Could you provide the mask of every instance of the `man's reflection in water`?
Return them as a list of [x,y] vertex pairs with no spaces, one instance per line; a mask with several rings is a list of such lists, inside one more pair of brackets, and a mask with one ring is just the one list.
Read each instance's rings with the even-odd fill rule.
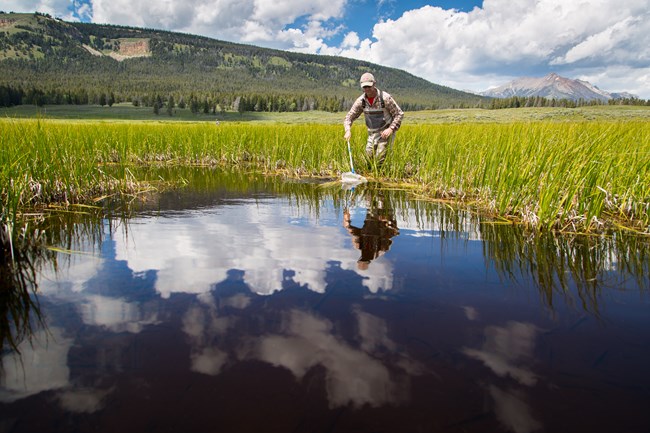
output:
[[368,189],[364,191],[366,199],[368,202],[366,214],[364,222],[361,228],[355,226],[351,224],[351,219],[348,207],[344,209],[343,225],[353,237],[353,245],[362,252],[357,264],[359,270],[367,270],[370,262],[389,250],[393,237],[399,234],[399,232],[392,208],[389,201],[381,190],[373,189]]

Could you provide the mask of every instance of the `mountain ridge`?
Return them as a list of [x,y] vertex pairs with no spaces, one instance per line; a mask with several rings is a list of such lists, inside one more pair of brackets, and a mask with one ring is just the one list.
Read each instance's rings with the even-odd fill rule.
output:
[[[221,41],[207,37],[152,29],[96,24],[68,22],[41,14],[0,13],[0,84],[27,89],[36,87],[47,95],[85,92],[96,98],[98,92],[113,92],[118,100],[151,98],[153,94],[173,95],[175,99],[192,97],[217,99],[226,97],[230,103],[238,97],[253,98],[257,95],[318,99],[337,110],[346,109],[361,93],[357,80],[363,72],[372,71],[377,78],[379,87],[394,95],[404,109],[426,109],[480,105],[486,98],[433,83],[398,69],[342,57],[305,54]],[[312,101],[301,105],[312,108],[319,101]]]
[[542,97],[552,99],[587,100],[585,101],[598,100],[605,102],[612,99],[631,98],[637,98],[636,96],[625,92],[608,92],[600,89],[587,81],[563,77],[555,73],[550,73],[542,77],[522,77],[511,81],[506,84],[478,93],[483,96],[498,98],[521,97]]

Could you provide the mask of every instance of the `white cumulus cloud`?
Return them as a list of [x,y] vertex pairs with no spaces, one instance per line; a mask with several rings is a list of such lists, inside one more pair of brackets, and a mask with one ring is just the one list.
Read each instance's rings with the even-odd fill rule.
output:
[[341,55],[405,69],[430,81],[462,89],[481,90],[519,76],[542,75],[552,71],[574,78],[577,69],[594,68],[607,71],[611,68],[631,67],[631,74],[620,78],[611,90],[626,90],[650,97],[650,89],[634,76],[646,76],[650,71],[650,13],[645,0],[603,0],[592,2],[568,2],[560,0],[485,0],[482,7],[465,12],[429,6],[403,13],[399,18],[374,25],[373,36],[351,47],[349,43],[342,45]]
[[[284,49],[301,49],[310,48],[314,53],[322,47],[322,40],[337,31],[335,25],[327,24],[331,20],[342,19],[346,0],[318,0],[306,2],[301,0],[187,0],[182,2],[166,0],[152,2],[147,0],[92,0],[92,21],[98,23],[108,23],[164,29],[202,35],[224,40],[247,43]],[[300,25],[294,24],[301,19],[305,21]]]

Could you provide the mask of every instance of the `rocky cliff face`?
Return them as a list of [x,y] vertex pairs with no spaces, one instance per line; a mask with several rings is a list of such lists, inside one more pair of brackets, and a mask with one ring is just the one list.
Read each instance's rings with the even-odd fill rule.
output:
[[120,41],[119,45],[115,51],[103,52],[84,44],[83,46],[87,51],[96,56],[109,56],[119,61],[122,61],[126,59],[137,57],[151,56],[151,53],[148,39],[141,39],[143,40],[127,41]]
[[527,77],[514,80],[506,84],[480,93],[481,95],[500,98],[506,98],[516,96],[524,97],[537,96],[548,98],[577,100],[581,99],[586,100],[594,100],[596,99],[604,101],[615,98],[626,97],[635,97],[627,93],[612,93],[602,90],[586,81],[570,79],[552,73],[540,78],[535,78]]
[[0,28],[9,27],[13,26],[15,24],[16,20],[14,19],[10,19],[0,18]]
[[130,41],[122,41],[120,45],[119,54],[126,56],[145,56],[150,54],[149,47],[149,40],[143,39],[144,40]]
[[119,61],[121,61],[129,58],[149,56],[151,55],[148,39],[141,39],[143,40],[128,41],[122,40],[120,43],[119,48],[117,52],[112,52],[108,55]]

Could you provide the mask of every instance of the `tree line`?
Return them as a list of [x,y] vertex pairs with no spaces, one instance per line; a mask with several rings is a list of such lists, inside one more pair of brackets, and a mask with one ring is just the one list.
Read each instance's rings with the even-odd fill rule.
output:
[[611,105],[623,105],[650,106],[650,100],[646,100],[637,98],[615,98],[607,100],[601,100],[597,99],[589,100],[581,98],[577,100],[565,98],[549,98],[538,96],[528,96],[524,97],[516,96],[505,98],[493,98],[485,108],[494,109],[519,108],[524,107],[551,107],[574,108],[586,106]]
[[[7,107],[22,105],[90,105],[111,106],[116,103],[129,102],[136,106],[151,107],[156,114],[165,110],[171,115],[174,108],[189,108],[192,112],[215,113],[231,110],[241,112],[292,112],[318,110],[332,112],[347,111],[357,97],[330,95],[309,95],[301,94],[295,95],[275,93],[205,92],[192,92],[185,94],[178,92],[163,93],[159,92],[141,93],[125,96],[112,90],[100,91],[96,90],[90,91],[83,87],[73,90],[64,90],[52,87],[46,90],[32,86],[26,88],[0,84],[0,106]],[[547,98],[536,96],[524,97],[494,98],[487,103],[473,104],[473,108],[497,109],[531,107],[554,107],[573,108],[600,105],[625,105],[650,106],[650,100],[631,98],[611,99],[607,101],[597,100],[578,100]],[[399,105],[406,111],[415,111],[424,109],[416,104],[406,102]],[[463,104],[458,104],[457,108],[471,108]]]
[[222,112],[228,110],[243,112],[285,112],[318,110],[336,112],[348,109],[354,101],[346,97],[314,95],[300,95],[294,96],[282,94],[242,94],[229,92],[193,93],[186,95],[175,93],[163,94],[156,92],[131,96],[125,98],[112,91],[94,91],[90,92],[84,88],[64,91],[52,88],[45,90],[33,86],[26,89],[7,85],[0,85],[0,106],[7,107],[22,105],[92,105],[111,106],[116,103],[129,102],[135,106],[150,107],[157,113],[163,109],[188,108],[195,113],[201,112],[208,113]]

